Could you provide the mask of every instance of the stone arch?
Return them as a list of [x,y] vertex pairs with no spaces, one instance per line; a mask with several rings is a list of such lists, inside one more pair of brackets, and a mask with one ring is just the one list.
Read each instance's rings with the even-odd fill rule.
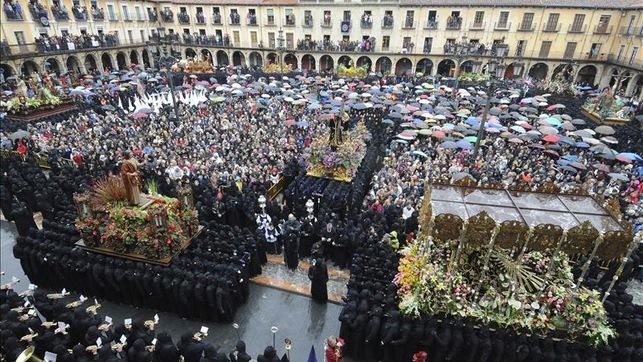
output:
[[612,87],[616,84],[619,74],[619,70],[616,68],[612,68],[611,72],[609,74],[610,78],[609,82],[609,86]]
[[515,66],[516,62],[513,62],[507,66],[505,70],[504,77],[506,79],[518,78],[522,78],[522,76],[524,72],[524,67],[521,69],[519,74],[516,74],[515,70]]
[[542,80],[547,78],[548,70],[549,68],[547,64],[541,62],[533,65],[531,67],[528,73],[529,77],[530,77],[536,80]]
[[66,61],[66,66],[68,71],[73,71],[77,74],[82,74],[83,72],[81,65],[77,57],[75,56],[69,56]]
[[463,73],[468,73],[473,72],[474,68],[474,61],[472,60],[467,60],[461,63],[459,68],[458,75],[460,75]]
[[268,53],[267,58],[267,63],[270,64],[277,63],[279,59],[279,56],[275,53]]
[[630,82],[630,85],[626,91],[626,96],[631,96],[640,98],[643,93],[643,73],[639,73],[638,75],[633,78]]
[[240,51],[234,51],[232,54],[232,64],[235,66],[245,66],[246,64],[245,55]]
[[251,66],[262,66],[263,64],[263,60],[261,54],[257,52],[251,52],[249,55],[249,62]]
[[195,58],[197,54],[195,50],[193,48],[189,48],[189,47],[185,49],[185,58],[188,59]]
[[62,68],[58,59],[54,58],[49,58],[45,61],[44,66],[45,64],[45,69],[49,72],[53,72],[59,75],[62,71]]
[[418,61],[415,71],[416,73],[420,73],[423,75],[430,75],[432,71],[433,65],[433,63],[431,59],[427,58],[423,58]]
[[392,62],[390,58],[385,56],[377,59],[375,66],[375,71],[384,74],[388,74],[391,72],[392,68]]
[[222,50],[220,50],[216,52],[217,64],[219,66],[227,66],[229,63],[229,58],[228,53]]
[[404,75],[412,71],[412,63],[410,59],[404,57],[404,58],[399,59],[396,63],[395,72],[396,75]]
[[15,70],[12,66],[8,64],[3,63],[1,64],[0,65],[0,69],[2,69],[2,73],[5,78],[17,75]]
[[40,68],[37,63],[31,60],[24,61],[21,67],[21,70],[24,75],[29,75],[34,72],[39,72]]
[[354,63],[352,58],[350,56],[344,55],[342,56],[340,56],[337,62],[338,65],[342,63],[346,68],[353,67]]
[[307,70],[315,70],[316,68],[316,63],[315,59],[312,55],[308,54],[306,54],[302,56],[301,61],[301,68]]
[[200,52],[204,60],[205,59],[209,59],[212,64],[214,58],[213,57],[211,52],[210,51],[210,50],[203,48],[205,49],[201,49],[201,52]]
[[98,65],[97,64],[96,59],[93,54],[89,54],[85,56],[84,64],[85,68],[88,73],[91,71],[98,69]]
[[554,80],[557,76],[561,75],[565,81],[571,81],[573,78],[573,65],[567,63],[563,63],[558,65],[553,69],[550,80]]
[[362,67],[366,68],[369,72],[372,70],[372,66],[373,66],[371,58],[368,56],[362,56],[358,58],[356,64],[357,67]]
[[103,53],[101,57],[101,61],[103,66],[103,68],[108,68],[106,69],[113,70],[114,68],[112,58],[110,54],[106,52],[107,53]]
[[325,71],[330,70],[334,68],[334,62],[333,58],[329,55],[322,55],[320,59],[320,64],[319,69],[323,71]]
[[152,65],[150,61],[150,58],[149,53],[147,49],[144,49],[142,52],[142,61],[146,68],[151,67]]
[[127,63],[127,58],[124,52],[118,52],[116,56],[117,64],[118,69],[121,70],[126,69],[128,64]]
[[140,59],[138,53],[138,51],[134,49],[135,50],[131,50],[130,55],[130,63],[133,64],[137,64],[137,66],[140,62]]
[[585,65],[579,69],[576,78],[576,82],[579,82],[587,84],[591,86],[595,85],[595,79],[598,71],[596,66],[592,65]]
[[437,70],[437,75],[447,77],[454,75],[456,66],[454,61],[450,59],[444,59],[438,63]]
[[289,53],[284,56],[284,63],[290,66],[290,69],[298,69],[298,61],[296,56],[292,53]]

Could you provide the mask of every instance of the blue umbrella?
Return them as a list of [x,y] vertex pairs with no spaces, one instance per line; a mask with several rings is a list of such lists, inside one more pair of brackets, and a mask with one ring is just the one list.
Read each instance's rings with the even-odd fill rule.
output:
[[392,125],[395,123],[392,120],[388,119],[384,119],[382,122],[382,123],[390,125]]
[[572,161],[569,161],[565,159],[560,159],[556,161],[557,164],[561,166],[566,166]]
[[147,146],[143,148],[143,152],[148,155],[153,153],[154,151],[153,147]]
[[465,140],[460,140],[455,143],[458,148],[465,149],[472,149],[472,144],[469,142]]
[[576,161],[578,160],[578,156],[576,155],[565,155],[561,157],[562,159],[570,161]]
[[297,126],[302,127],[306,127],[310,124],[306,121],[300,121],[296,123]]
[[454,149],[458,147],[455,142],[451,141],[446,141],[442,143],[441,146],[442,147],[446,149]]
[[620,156],[624,156],[633,160],[639,160],[637,161],[643,160],[638,154],[630,152],[624,152],[617,154]]
[[588,148],[591,146],[587,143],[583,142],[576,142],[575,147],[580,148]]

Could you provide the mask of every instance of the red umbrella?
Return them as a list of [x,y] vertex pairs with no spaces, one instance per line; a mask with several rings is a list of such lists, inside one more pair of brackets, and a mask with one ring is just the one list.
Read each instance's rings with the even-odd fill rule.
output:
[[432,137],[439,139],[441,139],[445,137],[445,133],[441,131],[433,131],[431,135],[432,135]]
[[286,120],[286,125],[291,126],[295,125],[296,123],[297,122],[293,119],[290,119]]
[[594,168],[600,171],[607,172],[605,173],[610,172],[610,167],[607,165],[600,163],[598,163],[593,165]]
[[145,113],[136,113],[131,116],[136,119],[146,118],[149,115]]
[[543,136],[543,141],[553,143],[557,143],[560,139],[561,138],[557,135],[553,134],[549,134],[544,137]]
[[544,153],[546,153],[550,155],[555,157],[559,157],[559,154],[556,152],[552,150],[545,150]]

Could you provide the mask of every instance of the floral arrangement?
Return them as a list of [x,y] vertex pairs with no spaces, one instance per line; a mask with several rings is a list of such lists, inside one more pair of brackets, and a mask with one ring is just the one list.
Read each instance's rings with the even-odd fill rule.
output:
[[307,163],[307,169],[310,175],[325,177],[353,179],[367,151],[366,141],[370,140],[371,134],[361,120],[354,129],[344,134],[342,143],[333,148],[329,143],[330,131],[329,129],[314,139],[309,147],[304,151],[304,157]]
[[463,72],[458,78],[459,81],[464,82],[471,83],[475,83],[488,80],[490,79],[489,75],[477,72]]
[[542,288],[534,290],[517,284],[511,274],[498,262],[490,262],[485,278],[481,280],[482,274],[478,264],[481,258],[463,255],[461,263],[472,260],[471,264],[449,269],[451,258],[448,246],[433,246],[428,250],[416,243],[400,251],[402,255],[397,274],[394,280],[398,287],[399,307],[402,313],[415,317],[438,314],[449,315],[458,318],[472,318],[481,323],[495,325],[505,328],[514,328],[525,332],[546,335],[563,335],[567,338],[589,344],[596,347],[605,345],[616,335],[609,323],[598,292],[574,285],[569,258],[562,253],[556,258],[556,271],[548,271],[552,256],[537,252],[527,252],[521,260],[522,267],[527,268],[544,281]]
[[[107,202],[95,200],[102,194],[95,192],[89,204],[102,206],[94,209],[94,216],[87,218],[80,218],[76,220],[76,227],[83,238],[86,245],[90,247],[98,247],[124,254],[134,254],[156,260],[168,258],[179,252],[183,243],[195,233],[198,226],[196,210],[184,210],[177,199],[170,198],[159,195],[146,196],[154,201],[145,208],[128,206],[124,201],[111,198]],[[152,216],[159,212],[165,214],[165,226],[161,228],[156,227]],[[106,186],[104,182],[102,191],[107,186],[110,190],[112,185]]]
[[276,63],[270,63],[264,66],[263,68],[263,72],[266,73],[287,73],[292,71],[292,67],[288,64],[284,62],[284,63],[280,64]]
[[15,96],[10,99],[6,101],[0,102],[0,108],[12,112],[17,112],[29,110],[36,109],[43,106],[54,106],[59,105],[63,102],[60,97],[52,95],[46,98],[39,98],[21,97]]
[[338,77],[343,78],[351,78],[349,79],[358,78],[360,79],[368,77],[368,68],[363,66],[355,67],[347,67],[343,64],[340,63],[336,69],[336,73]]

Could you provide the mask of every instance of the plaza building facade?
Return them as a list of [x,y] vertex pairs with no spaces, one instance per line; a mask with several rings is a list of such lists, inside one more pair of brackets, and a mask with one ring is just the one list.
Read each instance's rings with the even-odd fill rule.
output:
[[[4,0],[1,21],[2,58],[1,65],[5,74],[27,73],[44,68],[58,72],[72,70],[83,72],[93,69],[121,69],[136,64],[155,65],[155,58],[169,49],[184,57],[203,57],[211,59],[215,66],[233,65],[254,66],[283,62],[302,70],[333,70],[339,63],[349,66],[363,66],[383,74],[419,73],[436,76],[450,76],[468,71],[484,71],[499,44],[507,44],[505,77],[530,77],[534,79],[551,79],[562,71],[570,72],[573,81],[590,85],[613,86],[624,94],[640,97],[643,79],[643,3],[639,0],[552,0],[455,0],[448,3],[432,0],[158,0],[136,1],[111,0]],[[52,41],[43,41],[45,35],[56,38]]]

